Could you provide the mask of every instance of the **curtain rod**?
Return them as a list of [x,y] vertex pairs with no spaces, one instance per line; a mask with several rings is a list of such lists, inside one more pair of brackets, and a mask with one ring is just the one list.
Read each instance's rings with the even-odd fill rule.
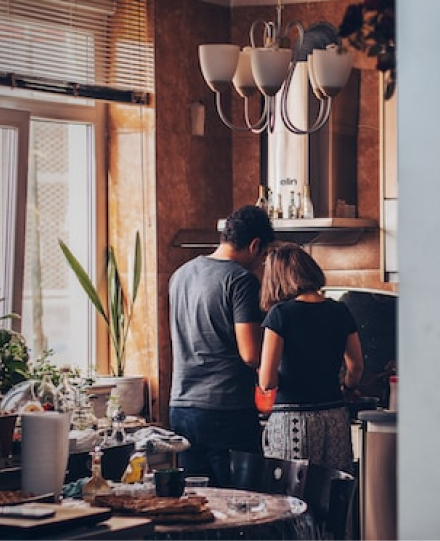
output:
[[36,91],[60,94],[71,96],[124,103],[151,105],[151,93],[142,91],[128,90],[123,90],[107,86],[88,85],[47,78],[21,75],[13,73],[8,73],[0,71],[0,86],[7,86],[11,88],[19,88]]

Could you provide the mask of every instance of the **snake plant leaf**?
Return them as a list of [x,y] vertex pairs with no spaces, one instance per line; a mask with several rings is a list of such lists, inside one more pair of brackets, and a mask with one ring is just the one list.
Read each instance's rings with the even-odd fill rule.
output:
[[60,239],[58,239],[59,245],[65,256],[67,261],[87,295],[89,299],[108,324],[109,322],[100,298],[96,289],[83,267],[64,242]]
[[140,235],[137,231],[135,246],[135,262],[134,260],[132,298],[128,295],[122,283],[115,252],[113,246],[107,247],[107,259],[106,263],[107,279],[107,298],[108,314],[106,314],[101,299],[86,272],[64,242],[59,240],[60,246],[69,264],[90,300],[106,321],[115,356],[115,363],[111,362],[110,369],[113,375],[120,376],[124,375],[126,346],[133,313],[133,306],[137,296],[141,277],[142,260]]
[[110,332],[116,354],[117,368],[117,375],[120,375],[121,369],[123,372],[123,361],[121,357],[123,352],[125,319],[124,304],[124,296],[117,263],[113,247],[109,247],[107,254],[108,259],[107,264],[108,294],[108,302],[110,314]]
[[132,303],[134,303],[136,299],[139,287],[141,277],[142,263],[142,254],[141,250],[140,235],[138,230],[136,234],[135,247],[134,265],[133,278],[132,299]]

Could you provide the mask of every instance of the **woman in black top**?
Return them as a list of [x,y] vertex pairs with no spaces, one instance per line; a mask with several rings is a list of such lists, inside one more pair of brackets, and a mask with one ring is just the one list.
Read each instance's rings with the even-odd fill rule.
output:
[[[312,462],[348,471],[352,470],[353,461],[350,422],[348,412],[343,403],[344,394],[353,392],[361,378],[363,369],[362,351],[355,320],[344,303],[323,297],[320,291],[325,284],[325,275],[314,259],[296,244],[286,243],[271,251],[267,256],[262,283],[261,306],[267,314],[263,322],[264,336],[261,367],[259,373],[259,385],[264,390],[278,388],[274,409],[266,425],[264,441],[266,455],[286,459],[308,458]],[[345,374],[340,381],[341,368]]]

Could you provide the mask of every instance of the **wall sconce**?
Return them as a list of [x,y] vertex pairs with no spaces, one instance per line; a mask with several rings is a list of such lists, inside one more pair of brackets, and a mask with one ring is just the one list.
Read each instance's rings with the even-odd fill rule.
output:
[[[240,51],[239,46],[231,44],[204,44],[199,46],[199,58],[201,70],[207,84],[216,93],[216,107],[221,120],[231,129],[243,130],[260,133],[266,129],[273,133],[275,121],[276,94],[281,90],[280,105],[281,118],[288,131],[297,134],[309,134],[317,131],[327,122],[330,113],[332,98],[343,88],[349,78],[353,61],[353,53],[342,49],[336,28],[327,23],[318,23],[305,30],[299,22],[294,21],[288,22],[282,35],[282,9],[281,0],[277,0],[277,22],[254,21],[250,30],[250,41],[251,45]],[[311,126],[302,128],[296,126],[289,117],[287,100],[296,64],[303,61],[307,62],[309,79],[315,96],[319,101],[319,109],[316,120]],[[229,89],[231,82],[240,96],[244,99],[244,112],[245,126],[235,126],[224,115],[221,105],[221,93]],[[263,95],[264,101],[261,116],[256,122],[252,122],[249,116],[249,98],[257,90]],[[263,47],[256,47],[255,30],[259,24],[263,24]],[[299,40],[291,46],[289,36],[292,27],[296,28]]]
[[205,129],[205,106],[202,101],[198,100],[200,101],[195,101],[191,103],[191,135],[196,136],[203,137]]

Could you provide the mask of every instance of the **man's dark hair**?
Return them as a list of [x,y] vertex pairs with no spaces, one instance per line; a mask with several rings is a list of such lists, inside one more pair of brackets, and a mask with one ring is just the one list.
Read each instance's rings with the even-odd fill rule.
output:
[[267,213],[262,209],[253,205],[247,205],[238,209],[228,216],[223,230],[220,237],[220,241],[230,243],[238,250],[246,249],[254,238],[259,238],[261,242],[261,249],[266,248],[270,243],[274,241],[274,233],[273,228]]

